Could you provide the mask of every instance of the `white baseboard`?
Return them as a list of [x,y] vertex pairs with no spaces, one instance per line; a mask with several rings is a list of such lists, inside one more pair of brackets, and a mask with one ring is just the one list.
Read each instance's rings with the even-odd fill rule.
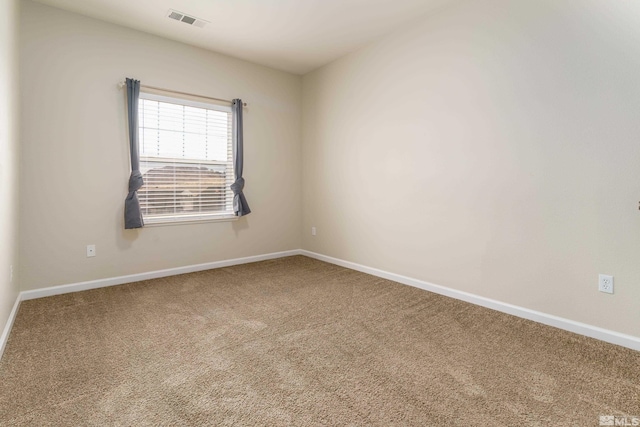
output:
[[300,250],[293,250],[253,256],[212,262],[194,265],[186,266],[116,277],[56,286],[20,292],[20,300],[27,300],[81,291],[152,279],[225,267],[267,260],[285,257],[300,254]]
[[640,351],[640,338],[552,315],[468,293],[404,276],[343,260],[301,249],[300,254],[316,259],[365,273],[453,298],[547,325],[621,346]]
[[432,292],[551,326],[614,344],[640,351],[640,338],[586,324],[472,294],[389,272],[305,250],[292,250],[220,261],[109,278],[20,292],[0,338],[0,359],[3,353],[21,301],[92,289],[194,272],[231,266],[297,255],[303,255],[333,264]]
[[21,300],[20,295],[18,295],[6,323],[1,336],[0,337],[0,361],[1,359],[5,348],[12,328],[18,311],[19,305]]

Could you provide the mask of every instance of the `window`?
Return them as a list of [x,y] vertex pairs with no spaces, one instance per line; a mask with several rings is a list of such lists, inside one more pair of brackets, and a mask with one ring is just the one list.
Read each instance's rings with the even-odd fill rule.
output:
[[143,217],[146,224],[235,218],[233,210],[233,192],[230,187],[234,180],[232,144],[232,107],[164,96],[153,93],[140,92],[139,105],[139,134],[140,168],[145,183],[137,192]]

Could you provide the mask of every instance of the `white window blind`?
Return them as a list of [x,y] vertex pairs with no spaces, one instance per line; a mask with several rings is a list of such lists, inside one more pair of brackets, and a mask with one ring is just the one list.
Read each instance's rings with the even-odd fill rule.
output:
[[231,107],[205,103],[148,93],[140,93],[139,108],[139,136],[140,166],[144,184],[137,192],[143,217],[146,223],[175,222],[233,217],[233,193],[229,188],[234,179],[231,133],[232,119]]

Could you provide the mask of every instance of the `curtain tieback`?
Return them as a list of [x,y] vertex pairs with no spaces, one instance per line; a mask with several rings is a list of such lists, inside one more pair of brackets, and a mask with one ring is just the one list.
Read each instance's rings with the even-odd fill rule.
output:
[[244,178],[240,177],[242,178],[237,179],[230,187],[234,194],[238,194],[242,193],[243,187],[244,189],[245,182]]
[[144,184],[142,175],[140,171],[138,170],[134,170],[131,174],[129,180],[128,188],[130,193],[133,192],[137,191]]

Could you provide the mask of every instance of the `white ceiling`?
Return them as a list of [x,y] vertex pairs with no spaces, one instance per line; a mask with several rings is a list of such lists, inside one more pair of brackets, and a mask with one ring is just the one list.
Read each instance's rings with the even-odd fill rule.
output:
[[[457,0],[35,0],[41,3],[197,46],[282,70],[298,74],[303,74],[353,51],[407,23],[452,3]],[[166,17],[169,8],[211,22],[204,28],[197,28]]]

